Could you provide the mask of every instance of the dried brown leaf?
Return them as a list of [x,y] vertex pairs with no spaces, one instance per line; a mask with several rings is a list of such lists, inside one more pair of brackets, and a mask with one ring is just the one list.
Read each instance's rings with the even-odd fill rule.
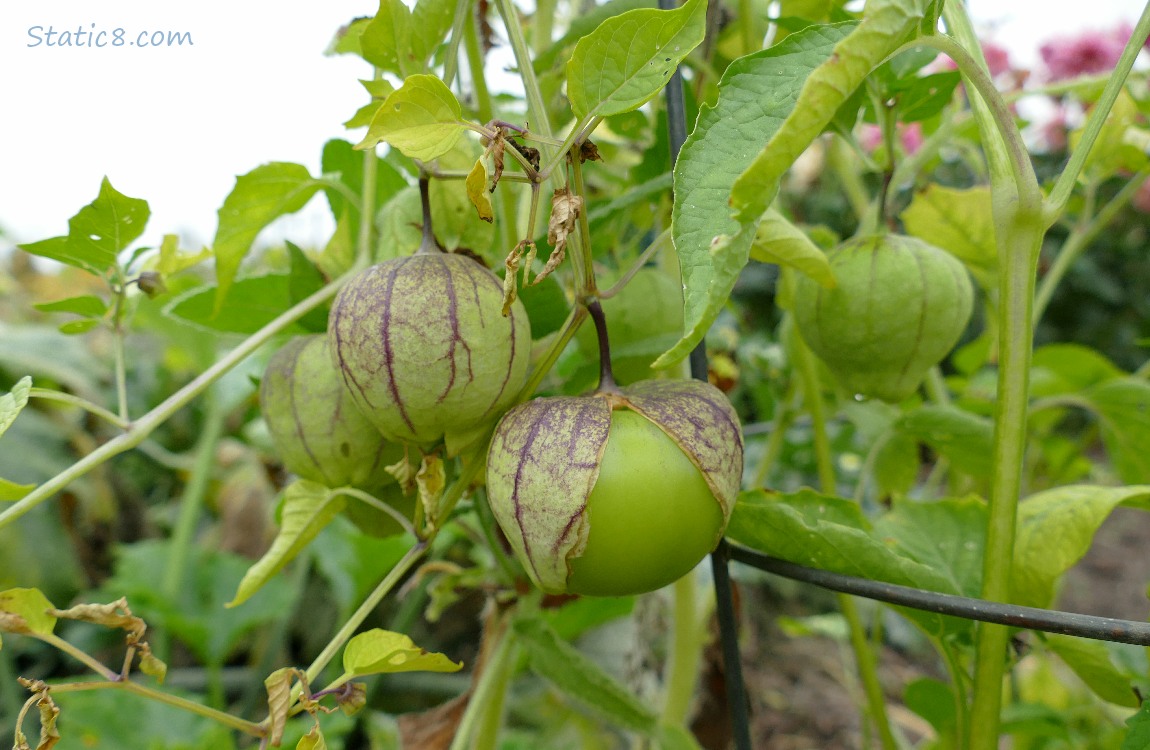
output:
[[553,250],[544,268],[531,283],[536,284],[545,278],[561,264],[564,259],[569,235],[574,231],[578,217],[583,207],[582,196],[574,195],[565,187],[554,191],[552,202],[552,212],[548,224],[548,242],[553,245]]
[[402,747],[406,750],[449,750],[469,701],[471,692],[467,692],[445,703],[424,712],[399,715],[398,722]]
[[587,161],[603,161],[596,145],[591,140],[586,140],[580,146],[580,163],[584,163]]

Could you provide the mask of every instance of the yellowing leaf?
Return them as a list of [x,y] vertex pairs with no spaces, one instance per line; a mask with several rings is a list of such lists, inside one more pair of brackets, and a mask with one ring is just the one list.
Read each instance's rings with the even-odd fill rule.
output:
[[454,95],[437,76],[426,74],[408,76],[400,88],[390,94],[373,118],[366,137],[355,148],[360,149],[371,148],[381,142],[386,142],[398,149],[406,156],[423,161],[430,161],[450,151],[461,136],[463,127],[461,108]]
[[318,720],[309,732],[300,739],[296,746],[296,750],[326,750],[327,746],[319,725]]
[[8,502],[22,499],[30,491],[36,487],[32,484],[22,485],[0,478],[0,502]]
[[343,657],[345,676],[362,676],[371,674],[413,671],[454,672],[462,668],[463,664],[453,662],[441,653],[428,652],[416,646],[409,636],[394,632],[375,629],[357,635],[348,642]]
[[31,588],[12,588],[0,593],[0,631],[37,635],[51,634],[56,623],[56,617],[52,614],[53,606],[39,589]]
[[750,250],[750,258],[760,262],[789,266],[808,276],[825,288],[832,288],[837,285],[832,270],[824,252],[801,230],[774,209],[768,209],[760,223]]
[[581,118],[588,115],[603,117],[636,109],[652,98],[664,87],[677,66],[704,38],[707,3],[703,0],[688,0],[683,6],[674,10],[637,9],[606,20],[595,31],[581,39],[576,45],[566,69],[569,99],[574,113]]
[[305,480],[299,480],[285,488],[280,531],[269,550],[246,573],[240,583],[235,598],[225,606],[235,607],[247,600],[292,559],[346,506],[345,496],[330,491],[321,484]]
[[480,157],[468,175],[465,185],[467,193],[478,214],[479,218],[489,223],[493,222],[494,217],[489,188],[489,178],[484,157]]
[[955,189],[932,183],[923,191],[915,195],[910,204],[900,215],[909,233],[953,254],[985,278],[995,268],[997,253],[989,186],[978,186],[967,189]]
[[438,519],[439,504],[446,486],[446,476],[443,461],[436,454],[430,454],[423,457],[416,479],[420,501],[426,516],[433,525],[438,525]]
[[267,736],[269,744],[274,747],[278,747],[281,743],[291,705],[290,688],[295,672],[294,668],[284,667],[275,671],[266,678],[264,682],[268,697],[268,708],[269,706]]

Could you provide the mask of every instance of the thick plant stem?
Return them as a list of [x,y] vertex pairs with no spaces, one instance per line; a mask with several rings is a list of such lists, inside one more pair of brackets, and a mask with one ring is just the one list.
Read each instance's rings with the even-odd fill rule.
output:
[[346,281],[358,270],[358,266],[287,310],[254,334],[174,394],[133,423],[129,430],[105,443],[66,469],[37,487],[23,498],[0,512],[0,529],[16,520],[80,477],[114,457],[138,446],[156,429],[205,390],[218,379],[296,321],[334,296]]
[[[898,745],[891,728],[881,684],[878,677],[877,661],[868,641],[854,600],[846,594],[837,594],[837,602],[849,626],[851,643],[868,706],[868,711],[878,730],[883,750],[898,750]],[[792,332],[805,401],[812,418],[820,488],[824,494],[835,495],[837,487],[832,454],[826,427],[826,417],[814,355],[796,331]]]
[[674,605],[672,639],[665,693],[665,698],[661,720],[665,725],[684,726],[688,717],[700,670],[702,650],[704,643],[702,625],[698,616],[698,598],[699,588],[697,575],[693,571],[675,582],[673,586]]
[[473,689],[466,709],[449,750],[495,750],[498,746],[498,731],[502,723],[503,706],[508,685],[513,672],[518,651],[515,647],[515,640],[507,632],[508,615],[504,614],[494,626],[493,638],[494,644],[479,656],[482,670]]

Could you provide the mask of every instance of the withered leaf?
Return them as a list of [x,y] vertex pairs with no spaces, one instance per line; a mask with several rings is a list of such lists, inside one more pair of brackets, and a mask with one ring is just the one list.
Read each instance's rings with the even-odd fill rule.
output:
[[582,143],[580,147],[580,163],[584,163],[587,161],[603,161],[596,145],[592,141],[588,140]]
[[423,750],[449,750],[470,698],[469,691],[445,703],[420,713],[402,714],[398,720],[402,747]]
[[572,194],[567,187],[554,190],[552,201],[552,211],[548,226],[548,242],[553,245],[553,250],[545,266],[532,283],[537,284],[559,266],[564,259],[570,233],[574,231],[578,217],[583,208],[583,200],[581,196]]

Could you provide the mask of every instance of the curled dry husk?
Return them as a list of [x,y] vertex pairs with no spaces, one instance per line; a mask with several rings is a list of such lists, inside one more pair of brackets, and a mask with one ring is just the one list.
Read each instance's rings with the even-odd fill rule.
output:
[[830,290],[803,276],[795,287],[794,319],[802,337],[847,391],[892,402],[899,402],[914,392],[932,366],[941,361],[954,347],[970,319],[973,305],[973,288],[966,268],[952,254],[913,237],[884,233],[848,240],[827,255],[838,285]]
[[598,393],[587,396],[539,398],[511,409],[496,428],[487,459],[487,489],[493,513],[534,583],[546,592],[566,592],[570,560],[582,554],[590,531],[585,512],[587,500],[598,479],[600,462],[607,442],[613,409],[629,408],[650,420],[671,437],[700,471],[722,509],[724,521],[715,544],[724,530],[739,491],[743,462],[743,442],[738,417],[728,400],[717,388],[700,381],[641,381],[615,394]]
[[388,439],[424,445],[434,443],[448,433],[464,433],[493,418],[514,399],[526,380],[531,338],[526,311],[517,301],[506,318],[501,313],[503,301],[502,281],[481,265],[462,255],[435,252],[394,259],[368,268],[348,283],[333,303],[328,330],[334,361],[360,409]]
[[260,406],[279,457],[286,468],[299,476],[331,487],[354,486],[370,490],[390,480],[384,469],[402,456],[402,447],[387,442],[355,405],[339,374],[332,365],[326,335],[313,335],[291,338],[269,361],[260,388]]

